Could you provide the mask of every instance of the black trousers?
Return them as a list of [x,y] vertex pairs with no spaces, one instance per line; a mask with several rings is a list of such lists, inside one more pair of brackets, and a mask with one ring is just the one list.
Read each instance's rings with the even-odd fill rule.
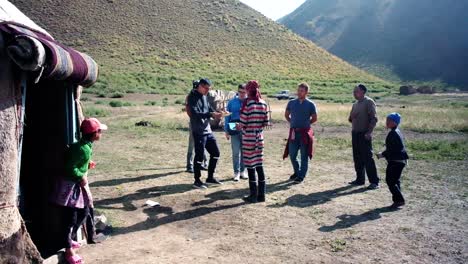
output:
[[216,168],[217,162],[220,156],[220,152],[215,138],[212,133],[204,135],[193,134],[195,147],[194,170],[194,175],[195,181],[199,181],[201,177],[201,167],[203,162],[203,158],[205,149],[206,149],[210,156],[208,168],[208,178],[213,178],[214,174]]
[[399,162],[389,161],[387,166],[386,173],[386,181],[389,189],[392,195],[392,199],[394,203],[404,203],[405,201],[401,191],[400,181],[402,172],[406,164]]
[[89,207],[82,208],[62,207],[62,219],[63,223],[62,228],[63,226],[62,239],[62,246],[65,248],[71,248],[72,246],[71,242],[77,239],[77,231],[79,228],[85,221],[89,213]]
[[365,132],[352,132],[352,142],[353,156],[356,174],[356,181],[360,183],[365,183],[365,174],[367,173],[368,178],[370,183],[379,184],[379,180],[375,163],[373,156],[372,145],[372,141],[365,138]]

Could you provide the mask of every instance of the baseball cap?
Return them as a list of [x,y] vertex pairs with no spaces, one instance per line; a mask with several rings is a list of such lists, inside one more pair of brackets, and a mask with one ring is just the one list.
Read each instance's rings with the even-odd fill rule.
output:
[[108,129],[107,125],[101,123],[98,119],[94,118],[88,118],[82,121],[80,128],[81,130],[84,134],[90,134],[98,131],[99,130],[106,130]]
[[399,113],[395,112],[391,113],[386,117],[393,121],[398,125],[400,124],[401,120],[401,115]]

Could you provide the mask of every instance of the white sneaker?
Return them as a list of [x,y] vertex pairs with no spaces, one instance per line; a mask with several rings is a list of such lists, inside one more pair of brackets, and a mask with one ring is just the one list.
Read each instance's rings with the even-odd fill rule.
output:
[[233,180],[237,182],[238,181],[240,180],[240,172],[239,174],[238,172],[234,174]]
[[243,179],[248,179],[248,177],[245,172],[246,171],[242,171],[240,174],[240,178]]

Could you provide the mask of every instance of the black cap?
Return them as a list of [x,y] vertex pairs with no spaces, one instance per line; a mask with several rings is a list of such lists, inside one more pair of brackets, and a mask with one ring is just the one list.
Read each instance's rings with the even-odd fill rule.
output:
[[199,85],[205,85],[212,86],[212,82],[208,79],[207,78],[203,78],[199,80]]

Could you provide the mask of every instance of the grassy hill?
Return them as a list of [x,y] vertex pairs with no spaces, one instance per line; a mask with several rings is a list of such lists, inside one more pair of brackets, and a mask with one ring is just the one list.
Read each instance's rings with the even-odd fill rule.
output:
[[250,79],[260,79],[266,91],[271,92],[287,88],[294,89],[298,82],[307,81],[314,85],[316,95],[331,99],[345,95],[349,97],[351,87],[359,82],[364,82],[375,88],[375,92],[386,94],[392,91],[392,84],[370,75],[350,65],[307,40],[293,33],[285,27],[270,20],[237,0],[137,0],[133,1],[105,0],[86,1],[80,0],[23,0],[14,0],[13,3],[62,42],[92,55],[102,67],[100,81],[89,91],[108,94],[116,91],[173,94],[185,93],[191,85],[191,80],[205,75],[213,80],[216,87],[222,89],[234,89],[238,83]]
[[281,23],[340,57],[351,63],[385,78],[392,79],[429,81],[436,80],[463,88],[468,89],[468,76],[465,71],[468,66],[468,20],[466,16],[468,9],[468,2],[455,0],[441,1],[411,0],[308,0],[299,8],[289,15],[280,19]]

